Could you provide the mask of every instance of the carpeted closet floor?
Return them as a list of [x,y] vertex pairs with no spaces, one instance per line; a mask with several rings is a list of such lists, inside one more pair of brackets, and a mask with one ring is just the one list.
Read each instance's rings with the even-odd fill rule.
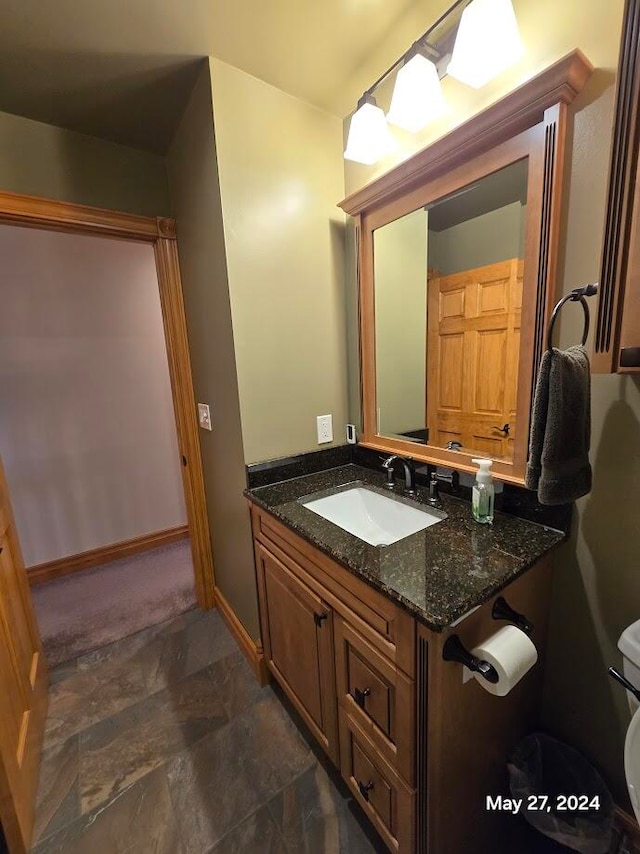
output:
[[50,667],[78,657],[90,651],[182,614],[196,605],[192,558],[189,540],[183,540],[174,544],[73,574],[33,587],[32,593],[46,656]]

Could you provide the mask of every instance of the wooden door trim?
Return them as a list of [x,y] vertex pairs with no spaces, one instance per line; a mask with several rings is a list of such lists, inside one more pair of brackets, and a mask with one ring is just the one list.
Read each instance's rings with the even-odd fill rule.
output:
[[[20,737],[20,752],[25,759],[20,771],[26,776],[29,790],[35,793],[39,772],[48,702],[49,677],[40,634],[24,568],[24,563],[2,464],[0,459],[0,539],[4,544],[0,551],[7,547],[9,559],[19,567],[20,585],[16,598],[20,598],[20,609],[25,619],[33,653],[28,680],[32,692],[27,717],[23,719]],[[7,844],[12,854],[26,854],[31,840],[35,818],[35,800],[25,803],[20,787],[15,791],[16,775],[23,760],[18,760],[14,749],[7,758],[3,750],[0,756],[0,819]],[[3,616],[3,610],[0,606],[0,636],[9,656],[15,655],[11,637],[5,637],[8,629]],[[0,714],[0,740],[4,749],[6,722]]]
[[183,485],[192,550],[196,593],[199,606],[204,609],[214,607],[214,570],[196,413],[193,383],[177,248],[175,220],[167,217],[149,217],[19,194],[0,192],[0,224],[21,226],[72,233],[132,240],[151,244],[154,249],[180,458],[182,462]]
[[116,237],[153,243],[158,237],[175,238],[175,220],[167,217],[150,217],[66,202],[8,192],[0,192],[0,219],[3,224],[14,224],[52,230]]

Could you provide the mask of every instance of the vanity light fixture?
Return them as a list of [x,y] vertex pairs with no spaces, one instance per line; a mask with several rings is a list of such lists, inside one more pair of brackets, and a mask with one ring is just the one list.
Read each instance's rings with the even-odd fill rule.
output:
[[404,63],[397,75],[390,107],[387,117],[389,123],[414,133],[420,130],[430,122],[444,113],[446,104],[436,66],[420,49],[416,49]]
[[367,93],[358,102],[358,107],[351,120],[346,148],[344,152],[345,159],[368,165],[372,165],[394,149],[395,143],[387,124],[383,110],[378,106],[374,97]]
[[511,0],[472,0],[462,13],[451,60],[447,68],[447,73],[461,82],[474,88],[480,88],[516,62],[522,54],[523,49],[516,17]]
[[[395,148],[395,141],[386,122],[416,133],[445,111],[446,105],[440,82],[445,73],[474,88],[480,88],[515,62],[523,51],[512,0],[456,0],[430,28],[365,91],[350,122],[347,145],[344,154],[345,159],[371,166]],[[398,68],[391,104],[386,119],[372,94]],[[454,23],[438,42],[436,32],[459,8],[463,7],[452,53],[450,45],[455,28]],[[429,43],[429,36],[436,34],[436,43]],[[444,65],[451,51],[451,58],[444,72]]]

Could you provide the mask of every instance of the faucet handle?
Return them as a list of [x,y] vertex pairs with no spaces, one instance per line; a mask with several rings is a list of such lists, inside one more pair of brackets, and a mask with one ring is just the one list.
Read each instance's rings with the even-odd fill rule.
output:
[[385,469],[387,473],[387,481],[385,485],[387,489],[393,490],[395,486],[393,463],[396,458],[396,455],[392,455],[387,458],[383,460],[382,465],[383,469]]
[[430,477],[428,499],[428,504],[435,505],[437,502],[439,497],[438,492],[439,480],[436,472],[432,470]]

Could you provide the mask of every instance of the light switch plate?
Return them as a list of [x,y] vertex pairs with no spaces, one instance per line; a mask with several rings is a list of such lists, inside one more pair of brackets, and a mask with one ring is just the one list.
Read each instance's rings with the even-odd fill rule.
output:
[[332,415],[328,414],[329,415],[317,416],[317,438],[318,444],[328,443],[333,441]]
[[200,403],[198,403],[198,418],[200,427],[207,430],[211,431],[212,429],[209,405]]

